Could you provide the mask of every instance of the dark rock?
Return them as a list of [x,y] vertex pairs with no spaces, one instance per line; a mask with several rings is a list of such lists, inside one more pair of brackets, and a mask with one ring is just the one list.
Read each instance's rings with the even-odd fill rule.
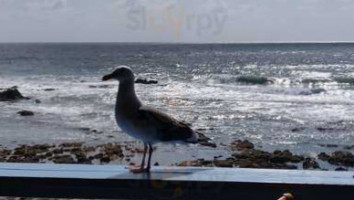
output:
[[241,76],[237,78],[237,81],[240,82],[248,84],[264,84],[275,83],[271,80],[270,80],[266,77],[250,76],[249,76]]
[[48,88],[44,89],[44,91],[54,91],[56,89],[52,88]]
[[3,163],[5,161],[7,157],[11,154],[12,151],[7,149],[0,149],[0,158],[2,161]]
[[10,88],[4,91],[0,92],[0,101],[12,101],[24,99],[29,99],[25,97],[18,91],[19,90],[15,87],[11,87],[13,88]]
[[59,155],[61,156],[56,156],[53,158],[53,162],[56,163],[70,163],[68,164],[72,163],[76,163],[75,162],[71,155]]
[[154,166],[159,166],[159,164],[160,163],[156,162],[155,161]]
[[75,155],[78,163],[85,164],[91,164],[92,162],[91,160],[87,158],[87,157],[84,153],[80,152],[81,153],[76,153]]
[[335,165],[340,165],[353,167],[354,165],[354,156],[351,152],[343,151],[334,151],[331,156],[328,160],[329,163]]
[[211,148],[215,148],[218,146],[216,144],[211,142],[206,141],[202,141],[198,143],[203,146],[213,147]]
[[326,127],[317,127],[316,129],[321,132],[330,131],[334,131],[335,129],[336,128]]
[[310,158],[305,158],[304,162],[303,163],[303,169],[320,169],[320,168],[319,164],[314,160],[316,159]]
[[251,150],[244,151],[240,153],[233,154],[234,157],[238,159],[245,159],[260,160],[258,159],[265,160],[270,160],[271,156],[272,155],[268,152],[266,152],[261,150],[253,149],[249,149]]
[[70,148],[81,148],[83,144],[78,142],[75,142],[71,143],[64,143],[59,145],[59,147]]
[[305,130],[305,128],[303,127],[296,127],[292,129],[291,128],[291,132],[299,132]]
[[347,145],[343,147],[345,148],[344,149],[346,150],[350,150],[354,148],[354,145]]
[[348,169],[343,167],[339,167],[334,170],[336,171],[348,171]]
[[54,154],[52,152],[48,152],[44,155],[48,158],[50,157]]
[[34,114],[34,112],[26,110],[21,111],[17,112],[19,115],[24,116],[33,116]]
[[213,163],[216,167],[231,167],[229,168],[233,167],[233,162],[229,160],[214,160]]
[[111,158],[114,157],[122,157],[120,158],[124,157],[123,151],[120,145],[109,143],[104,145],[103,146],[103,150],[106,155]]
[[54,154],[62,154],[64,152],[63,149],[64,148],[57,148],[52,151]]
[[270,158],[271,162],[278,163],[284,163],[289,162],[298,163],[305,159],[302,156],[294,155],[288,150],[280,151],[281,150],[277,150],[275,151],[274,151]]
[[272,153],[256,149],[249,149],[247,150],[241,151],[243,152],[233,154],[233,156],[236,160],[235,159],[234,164],[240,167],[245,168],[263,168],[286,169],[292,169],[296,167],[297,166],[291,165],[289,165],[288,162],[299,162],[304,159],[303,158],[302,156],[294,155],[288,150],[281,151],[277,150]]
[[322,153],[318,154],[317,158],[318,156],[318,160],[319,159],[323,161],[328,161],[329,160],[331,156],[325,153],[326,152],[320,152]]
[[38,157],[30,156],[24,156],[16,155],[12,155],[8,160],[7,158],[7,162],[20,163],[37,163],[39,162],[39,158]]
[[179,164],[178,165],[178,166],[182,166],[183,167],[188,166],[201,167],[202,165],[200,161],[196,160],[197,161],[184,161]]
[[196,132],[198,136],[198,143],[203,146],[207,146],[209,147],[216,148],[216,144],[208,141],[212,140],[206,136],[202,133],[198,131],[196,131]]
[[36,104],[40,104],[42,102],[40,100],[36,99],[35,102]]
[[332,148],[336,148],[339,146],[335,144],[317,144],[322,147]]
[[238,150],[238,151],[252,149],[254,148],[254,144],[247,140],[241,141],[243,140],[237,140],[231,143],[231,148],[233,151]]
[[138,77],[135,81],[135,83],[144,84],[156,84],[159,82],[157,80],[144,78],[140,77]]
[[103,154],[101,153],[99,153],[94,156],[95,159],[99,159],[103,158]]
[[112,160],[107,156],[105,156],[101,158],[100,161],[102,163],[108,163]]

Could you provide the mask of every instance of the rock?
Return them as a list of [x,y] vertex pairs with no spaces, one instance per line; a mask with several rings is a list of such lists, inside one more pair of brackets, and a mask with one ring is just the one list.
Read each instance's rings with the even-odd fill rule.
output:
[[231,148],[234,152],[235,150],[240,151],[249,149],[253,149],[254,148],[254,144],[247,140],[241,141],[243,140],[237,140],[231,143]]
[[57,148],[52,151],[54,154],[62,154],[64,152],[63,149],[64,148]]
[[296,127],[292,129],[291,128],[291,132],[299,132],[305,130],[305,128],[303,127]]
[[348,171],[348,169],[343,167],[339,167],[334,170],[336,171]]
[[109,157],[105,156],[101,158],[100,161],[102,163],[109,163],[111,160]]
[[76,153],[75,156],[78,163],[83,164],[92,164],[92,161],[89,159],[87,157],[83,152],[79,152],[81,153]]
[[258,159],[266,160],[270,160],[271,156],[272,155],[268,152],[266,152],[261,150],[253,149],[249,149],[251,150],[244,151],[240,153],[233,154],[234,157],[238,159],[245,159],[260,160]]
[[7,162],[20,163],[37,163],[39,162],[39,158],[34,156],[24,156],[16,155],[12,155],[8,160],[7,158]]
[[351,152],[343,151],[334,151],[331,156],[328,160],[329,164],[340,165],[352,167],[354,166],[354,156]]
[[303,166],[303,169],[320,169],[320,168],[319,164],[314,160],[316,159],[310,158],[305,158],[305,159],[302,166]]
[[156,84],[159,82],[157,80],[144,78],[140,77],[138,77],[135,81],[135,83],[146,84]]
[[336,148],[339,146],[335,144],[317,144],[322,147],[332,148]]
[[197,161],[184,161],[177,165],[183,167],[189,166],[200,167],[203,165],[199,162],[201,161],[195,160]]
[[1,159],[3,163],[9,155],[10,155],[12,151],[7,149],[0,149],[0,161]]
[[280,151],[281,150],[277,150],[275,151],[274,151],[270,158],[271,162],[278,163],[284,163],[289,162],[298,163],[305,159],[302,156],[294,155],[288,150]]
[[97,153],[99,154],[94,155],[94,159],[99,159],[103,158],[103,154],[101,153]]
[[35,102],[36,104],[40,104],[42,102],[40,100],[36,99]]
[[314,88],[309,90],[303,91],[302,91],[298,94],[303,95],[309,95],[318,94],[326,92],[326,90],[322,88]]
[[234,165],[244,168],[263,168],[286,169],[292,169],[297,168],[297,167],[293,165],[289,165],[288,162],[299,162],[304,159],[303,158],[302,156],[294,155],[288,150],[284,150],[284,151],[277,150],[272,153],[256,149],[247,149],[243,151],[242,152],[233,154],[234,159],[235,157]]
[[53,162],[56,163],[70,163],[68,164],[72,163],[76,163],[75,162],[71,155],[59,155],[61,156],[56,156],[53,158]]
[[354,148],[354,145],[345,145],[344,148],[346,150],[350,150]]
[[214,160],[213,163],[216,167],[231,167],[229,168],[233,167],[233,162],[229,160]]
[[20,93],[16,87],[12,87],[12,88],[7,89],[4,91],[0,92],[0,101],[12,101],[24,99],[30,99],[26,97],[25,97]]
[[216,148],[216,144],[208,141],[212,140],[211,139],[207,137],[202,133],[198,131],[196,131],[196,132],[198,136],[198,143],[203,146],[207,146],[209,147]]
[[59,147],[70,148],[81,148],[83,144],[78,142],[75,142],[71,143],[64,143],[59,145]]
[[203,146],[213,147],[211,148],[215,148],[218,146],[216,144],[211,142],[206,141],[202,141],[198,143]]
[[321,132],[330,131],[334,131],[335,129],[336,128],[326,127],[317,127],[316,129]]
[[123,152],[123,151],[120,145],[109,143],[104,145],[103,144],[103,148],[104,154],[106,154],[109,158],[116,157],[122,157],[120,158],[124,157]]
[[268,79],[267,77],[250,76],[241,76],[237,78],[237,81],[240,82],[248,84],[266,84],[273,83],[273,81]]
[[319,159],[323,161],[328,161],[330,158],[330,156],[324,152],[320,152],[322,153],[318,154],[317,158],[318,156],[318,160]]
[[48,88],[44,89],[44,91],[54,91],[56,89],[52,88]]
[[159,166],[159,164],[160,163],[156,162],[155,161],[154,166]]
[[33,116],[34,114],[34,112],[26,110],[23,110],[16,113],[22,116]]

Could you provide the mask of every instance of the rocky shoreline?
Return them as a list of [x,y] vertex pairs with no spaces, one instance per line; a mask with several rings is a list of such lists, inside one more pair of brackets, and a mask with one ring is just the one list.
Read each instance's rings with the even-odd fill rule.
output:
[[[211,160],[207,160],[203,158],[176,163],[173,165],[182,166],[236,167],[247,168],[263,168],[286,169],[309,169],[328,170],[321,166],[321,162],[328,163],[328,165],[335,166],[335,170],[347,170],[354,167],[354,156],[349,150],[354,146],[347,146],[342,150],[337,150],[329,154],[322,152],[315,157],[294,154],[288,150],[277,150],[270,152],[261,149],[257,149],[253,143],[247,140],[237,140],[225,145],[229,147],[230,156],[224,159],[218,156]],[[121,144],[113,143],[108,143],[95,146],[88,146],[83,143],[78,143],[64,143],[56,145],[49,144],[21,145],[12,149],[8,149],[0,146],[0,162],[14,162],[37,163],[69,163],[92,164],[104,164],[118,161],[125,164],[133,164],[130,159],[137,154],[142,154],[143,150],[135,146],[128,143]],[[29,98],[22,95],[16,87],[0,90],[0,101],[15,101]],[[206,146],[210,148],[215,148],[218,146],[202,133],[198,130],[199,140],[199,145]],[[23,110],[17,113],[22,116],[34,116],[34,111]],[[327,144],[319,144],[328,148],[337,147],[337,145]],[[295,128],[291,131],[298,132],[303,128]],[[325,131],[329,128],[318,128],[319,131]],[[85,130],[92,131],[88,128],[83,129]],[[49,92],[53,89],[47,89]]]
[[[277,150],[270,152],[255,148],[254,144],[247,140],[237,140],[230,143],[231,156],[223,159],[216,156],[213,160],[206,160],[202,158],[195,160],[181,162],[173,164],[178,166],[221,167],[259,168],[278,169],[295,169],[328,170],[321,167],[318,161],[326,162],[336,167],[335,171],[346,171],[350,167],[354,167],[354,155],[347,151],[334,151],[331,155],[323,152],[316,157],[306,157],[302,155],[298,155],[294,154],[288,150]],[[138,154],[142,154],[144,149],[138,148],[132,144],[124,144],[110,143],[94,146],[88,146],[82,143],[63,143],[58,145],[45,144],[29,145],[21,145],[13,149],[8,149],[4,147],[0,147],[0,162],[40,163],[59,163],[82,164],[107,164],[112,162],[133,165],[136,163],[131,162],[131,158]]]

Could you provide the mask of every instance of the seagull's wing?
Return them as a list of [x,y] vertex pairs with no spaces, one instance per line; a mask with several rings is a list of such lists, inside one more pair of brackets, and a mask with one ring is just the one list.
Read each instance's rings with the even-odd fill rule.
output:
[[197,137],[195,133],[188,125],[173,118],[155,109],[145,106],[141,106],[138,112],[140,120],[145,121],[146,124],[149,124],[155,128],[157,136],[160,141],[183,141],[193,143],[197,143]]

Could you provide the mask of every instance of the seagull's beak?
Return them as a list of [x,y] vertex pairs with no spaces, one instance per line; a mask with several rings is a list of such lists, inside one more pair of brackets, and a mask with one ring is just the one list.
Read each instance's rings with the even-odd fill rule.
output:
[[102,81],[106,81],[112,79],[113,78],[112,74],[107,74],[109,75],[106,75],[102,77]]

